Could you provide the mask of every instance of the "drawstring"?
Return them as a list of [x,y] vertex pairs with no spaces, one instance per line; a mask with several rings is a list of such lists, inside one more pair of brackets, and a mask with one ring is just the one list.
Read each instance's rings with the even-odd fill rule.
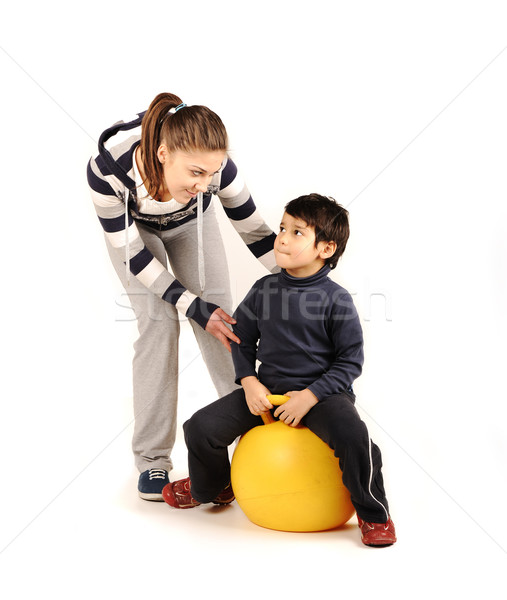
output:
[[126,276],[127,285],[131,284],[130,283],[130,262],[129,239],[129,228],[128,209],[129,193],[129,189],[125,188],[124,196],[125,208],[125,248],[126,246],[125,254]]
[[197,196],[197,229],[198,241],[197,239],[198,247],[198,268],[200,291],[201,297],[204,291],[205,283],[204,254],[203,243],[203,193],[199,192]]

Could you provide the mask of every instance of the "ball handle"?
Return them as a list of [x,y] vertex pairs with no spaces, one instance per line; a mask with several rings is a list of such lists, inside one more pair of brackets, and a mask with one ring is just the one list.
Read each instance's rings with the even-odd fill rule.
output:
[[[270,394],[272,395],[267,395],[267,399],[275,406],[279,406],[285,403],[290,398],[285,395],[280,395]],[[272,423],[276,421],[273,417],[270,411],[266,411],[260,415],[265,425]]]

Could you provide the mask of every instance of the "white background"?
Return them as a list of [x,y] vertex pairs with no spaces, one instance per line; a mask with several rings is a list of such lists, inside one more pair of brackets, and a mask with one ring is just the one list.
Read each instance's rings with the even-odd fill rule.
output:
[[[81,3],[30,0],[5,7],[0,24],[1,189],[2,327],[0,446],[0,593],[11,600],[41,593],[50,598],[248,597],[279,598],[281,593],[385,598],[390,597],[501,597],[507,559],[506,492],[506,238],[507,42],[504,2],[440,1],[276,1],[245,4],[228,0],[182,2],[96,1]],[[85,167],[103,128],[144,109],[159,91],[175,92],[189,104],[206,104],[222,116],[231,137],[231,151],[264,218],[276,229],[285,202],[312,190],[334,197],[349,208],[352,232],[347,251],[333,277],[353,293],[365,330],[367,363],[356,388],[360,410],[383,454],[385,482],[400,542],[389,550],[363,548],[353,520],[344,530],[313,534],[290,534],[265,530],[248,522],[237,505],[221,511],[203,507],[187,512],[138,500],[130,447],[132,424],[130,363],[136,325],[109,262],[86,184]],[[181,341],[180,421],[216,397],[186,324]],[[253,281],[264,273],[222,218],[235,302],[240,300]],[[186,476],[185,447],[178,436],[173,477]]]

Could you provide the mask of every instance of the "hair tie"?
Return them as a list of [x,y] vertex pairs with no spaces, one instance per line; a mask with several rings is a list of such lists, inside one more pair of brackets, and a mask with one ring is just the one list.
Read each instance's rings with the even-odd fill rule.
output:
[[185,103],[182,103],[177,106],[170,109],[169,109],[168,113],[174,114],[175,113],[179,110],[187,106]]
[[187,106],[185,103],[184,103],[179,104],[179,105],[168,110],[166,114],[161,118],[160,117],[159,124],[161,125],[169,115],[175,114],[177,111]]

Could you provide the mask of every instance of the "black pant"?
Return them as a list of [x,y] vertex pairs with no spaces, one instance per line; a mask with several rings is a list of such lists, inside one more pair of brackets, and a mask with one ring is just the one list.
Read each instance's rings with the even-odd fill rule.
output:
[[[350,492],[352,501],[357,513],[364,521],[382,523],[386,522],[388,517],[388,506],[383,484],[381,454],[379,448],[371,441],[366,427],[354,406],[355,396],[351,391],[323,398],[303,418],[302,423],[330,446],[339,460],[343,475],[343,482]],[[183,425],[188,452],[189,473],[192,484],[192,497],[203,503],[212,501],[230,481],[230,465],[228,447],[238,436],[263,423],[261,417],[250,414],[243,389],[238,389],[198,411]]]

